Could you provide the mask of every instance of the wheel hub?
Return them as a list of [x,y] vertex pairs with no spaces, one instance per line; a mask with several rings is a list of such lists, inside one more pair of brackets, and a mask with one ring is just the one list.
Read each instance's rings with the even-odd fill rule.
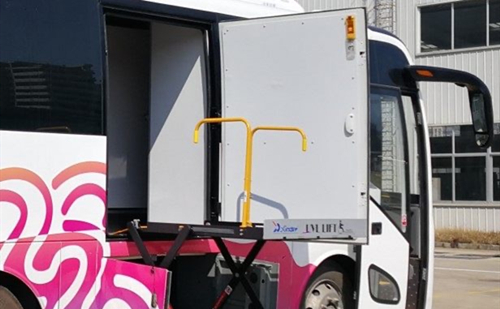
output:
[[332,282],[326,280],[317,283],[311,290],[309,294],[307,295],[305,307],[307,309],[343,309],[343,304],[339,293]]

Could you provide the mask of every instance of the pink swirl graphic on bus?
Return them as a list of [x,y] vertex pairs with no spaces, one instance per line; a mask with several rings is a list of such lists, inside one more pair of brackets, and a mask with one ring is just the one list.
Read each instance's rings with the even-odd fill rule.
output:
[[[101,283],[101,288],[92,307],[93,308],[102,308],[111,302],[120,303],[116,300],[121,300],[128,304],[133,304],[133,309],[147,309],[152,307],[152,294],[159,295],[156,300],[158,304],[164,304],[165,299],[161,290],[167,287],[157,283],[166,282],[166,272],[155,274],[155,268],[145,269],[147,266],[128,263],[116,260],[107,260],[106,266],[104,272]],[[146,287],[151,286],[153,290]],[[163,308],[161,305],[159,308]]]
[[62,171],[54,178],[52,182],[52,187],[57,190],[62,184],[73,177],[87,173],[96,173],[104,175],[106,174],[106,164],[99,162],[94,162],[90,161],[88,162],[83,162],[75,164],[67,168]]
[[[67,181],[81,175],[91,173],[106,175],[106,164],[99,162],[83,162],[72,165],[61,172],[56,176],[52,182],[52,187],[56,190]],[[66,198],[61,209],[63,215],[67,215],[69,210],[73,205],[76,200],[84,196],[94,196],[100,199],[105,210],[106,204],[106,191],[100,186],[93,183],[86,183],[88,184],[83,184],[74,189]],[[63,230],[69,232],[89,230],[97,230],[100,228],[91,223],[78,220],[66,220],[63,224]],[[105,218],[103,215],[102,222],[102,229],[105,224]]]
[[[61,211],[63,215],[67,215],[69,210],[72,206],[75,201],[81,197],[84,196],[90,195],[98,197],[102,201],[103,205],[106,205],[106,194],[105,190],[101,187],[97,185],[93,184],[85,184],[80,186],[73,190],[63,203]],[[64,220],[63,227],[64,231],[71,232],[89,230],[98,230],[99,228],[91,223],[77,220]],[[104,217],[102,221],[104,227]]]
[[[11,167],[0,169],[0,184],[5,184],[0,191],[0,208],[7,207],[13,211],[14,207],[19,215],[15,222],[8,222],[12,228],[0,243],[0,251],[3,261],[0,265],[0,269],[19,278],[35,293],[43,308],[127,308],[150,308],[153,294],[159,307],[163,307],[166,300],[161,290],[166,291],[167,271],[162,269],[153,270],[148,266],[106,258],[105,252],[111,252],[110,245],[106,240],[104,230],[106,203],[106,190],[100,184],[105,183],[106,167],[104,163],[88,161],[75,164],[63,169],[50,181],[45,181],[36,173],[25,168]],[[29,224],[36,224],[41,221],[40,229],[33,231]],[[99,210],[99,215],[88,215],[89,209]],[[40,195],[42,203],[35,203]]]
[[0,190],[0,202],[6,202],[16,206],[20,212],[20,217],[14,229],[6,239],[15,239],[20,237],[23,230],[26,224],[28,211],[26,203],[22,197],[18,194],[12,191],[8,190]]
[[[48,234],[49,230],[50,230],[53,217],[53,206],[52,201],[51,194],[47,186],[43,180],[35,173],[29,170],[22,168],[6,168],[4,169],[0,169],[0,182],[5,181],[13,180],[17,180],[24,181],[32,185],[38,189],[44,200],[45,204],[45,216],[43,225],[39,233],[41,235]],[[4,194],[0,194],[0,201],[5,201],[6,198]],[[27,215],[27,213],[25,213],[20,216],[23,217]],[[7,198],[10,196],[7,192]]]
[[[126,241],[107,242],[105,232],[106,190],[106,164],[90,161],[73,164],[51,175],[57,175],[45,181],[34,172],[24,168],[11,167],[0,169],[0,208],[9,208],[12,214],[15,210],[20,214],[0,234],[0,270],[19,278],[33,291],[43,308],[125,309],[130,308],[164,308],[167,301],[166,295],[169,272],[163,269],[132,262],[127,259],[139,255],[134,244]],[[313,265],[301,266],[296,264],[290,250],[284,242],[277,242],[272,246],[266,246],[257,258],[280,264],[280,269],[286,269],[280,275],[278,290],[280,308],[296,308],[300,302],[300,291],[304,289],[306,281],[292,285],[292,277],[308,277],[314,269]],[[210,240],[192,241],[183,248],[184,252],[207,253],[218,253],[216,246]],[[231,253],[237,256],[246,256],[251,244],[227,243]],[[163,254],[172,243],[150,241],[147,245],[153,254]],[[290,227],[275,225],[276,232],[288,232]]]

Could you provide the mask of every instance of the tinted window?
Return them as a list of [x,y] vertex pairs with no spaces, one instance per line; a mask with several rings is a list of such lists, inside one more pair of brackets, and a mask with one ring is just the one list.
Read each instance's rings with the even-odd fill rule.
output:
[[459,153],[482,152],[486,152],[486,150],[477,146],[475,139],[475,135],[474,130],[472,125],[465,126],[460,126],[460,129],[455,131],[455,152]]
[[426,52],[451,49],[451,4],[446,4],[444,5],[438,5],[426,7],[422,7],[420,11],[421,13],[421,52]]
[[494,158],[493,156],[493,193],[494,201],[500,201],[500,157],[495,156]]
[[452,199],[453,186],[452,179],[452,158],[432,158],[432,179],[433,197],[434,201],[451,201]]
[[482,201],[486,200],[486,174],[485,170],[486,166],[485,161],[485,157],[468,157],[464,158],[455,158],[456,178],[456,182],[455,186],[456,190],[456,200],[472,201],[470,200],[478,201]]
[[451,153],[452,149],[452,138],[450,137],[431,137],[430,141],[432,154],[433,153]]
[[69,132],[83,134],[102,134],[102,55],[100,31],[100,14],[96,0],[63,0],[43,1],[21,0],[1,0],[0,5],[0,130],[11,130],[53,132]]
[[490,45],[500,44],[500,0],[490,0],[489,7],[489,27]]
[[459,132],[460,128],[459,126],[432,126],[434,127],[429,127],[429,131],[431,148],[432,153],[452,153],[452,140],[454,133]]
[[455,3],[454,8],[455,19],[454,20],[454,48],[464,48],[471,47],[486,46],[486,2],[483,0],[481,1],[471,1]]
[[379,303],[392,304],[397,304],[400,299],[399,287],[393,277],[383,270],[376,266],[371,265],[369,269],[369,283],[370,293],[373,299]]
[[419,140],[419,127],[418,122],[416,118],[416,113],[414,103],[417,103],[418,97],[414,96],[409,96],[403,95],[402,99],[405,121],[407,129],[408,149],[409,174],[410,184],[410,194],[420,194],[420,179],[419,148],[418,144]]
[[420,9],[421,20],[421,52],[426,52],[466,48],[482,47],[500,44],[500,0],[470,0],[466,1],[454,1],[448,4],[425,6]]
[[386,43],[375,41],[370,41],[370,83],[398,86],[404,85],[402,69],[408,66],[408,62],[404,54],[399,49],[392,45]]
[[494,123],[494,136],[492,146],[492,151],[495,152],[500,152],[500,123],[496,123],[495,125]]

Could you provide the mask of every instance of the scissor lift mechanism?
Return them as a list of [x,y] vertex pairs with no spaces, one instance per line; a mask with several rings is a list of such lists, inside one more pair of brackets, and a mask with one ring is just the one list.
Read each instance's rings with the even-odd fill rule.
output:
[[[252,288],[246,277],[249,268],[267,241],[263,237],[263,227],[250,227],[242,229],[241,227],[235,225],[231,226],[224,225],[218,226],[213,225],[209,226],[201,226],[181,225],[166,223],[149,223],[146,229],[139,227],[137,221],[128,222],[128,227],[129,233],[136,245],[145,263],[152,267],[158,267],[169,269],[171,265],[185,241],[189,239],[213,239],[229,268],[232,273],[232,278],[226,287],[221,293],[212,307],[214,309],[222,308],[229,297],[240,282],[246,293],[253,304],[254,308],[264,309],[258,297]],[[176,235],[175,239],[172,246],[166,253],[165,257],[156,266],[154,258],[148,251],[141,236],[146,234]],[[231,238],[250,239],[257,240],[241,264],[236,264],[222,238]]]
[[[129,234],[136,245],[145,263],[152,267],[160,267],[168,270],[186,240],[191,239],[213,239],[232,273],[232,278],[216,300],[212,307],[214,309],[222,308],[231,294],[240,282],[255,309],[265,309],[246,277],[249,268],[267,241],[273,241],[264,239],[263,227],[252,224],[250,220],[251,184],[253,137],[256,132],[264,130],[281,131],[295,131],[301,134],[302,140],[302,150],[307,151],[307,141],[305,133],[300,128],[292,127],[259,126],[252,129],[248,121],[243,118],[206,118],[197,123],[194,133],[194,142],[198,143],[199,131],[202,124],[230,122],[242,122],[247,129],[244,189],[245,197],[242,216],[241,225],[228,223],[217,225],[191,225],[167,223],[150,223],[145,227],[140,226],[139,221],[132,221],[127,224]],[[176,236],[173,244],[159,264],[155,264],[155,259],[148,251],[141,236],[148,234],[155,235]],[[242,263],[236,264],[222,238],[234,238],[256,240],[253,246]]]

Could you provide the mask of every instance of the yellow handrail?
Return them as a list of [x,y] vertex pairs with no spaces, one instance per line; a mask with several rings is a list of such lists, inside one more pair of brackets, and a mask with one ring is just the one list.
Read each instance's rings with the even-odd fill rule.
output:
[[255,133],[260,130],[281,131],[295,131],[299,133],[302,137],[302,151],[307,151],[307,139],[306,135],[302,129],[296,127],[280,126],[257,126],[259,127],[255,127],[252,131],[252,140]]
[[194,143],[198,143],[200,126],[206,123],[240,122],[243,122],[246,126],[247,131],[246,144],[245,172],[244,181],[244,199],[241,228],[253,227],[250,218],[251,190],[252,167],[253,145],[253,137],[256,132],[260,130],[287,131],[295,131],[301,134],[302,138],[302,150],[307,151],[307,139],[305,134],[302,129],[294,127],[263,126],[258,126],[252,130],[249,122],[244,118],[206,118],[196,123],[193,139]]
[[199,135],[199,130],[201,126],[201,125],[211,123],[233,122],[242,122],[246,125],[247,131],[247,138],[249,138],[251,134],[251,127],[249,121],[244,118],[236,117],[232,117],[234,118],[206,118],[202,120],[201,120],[196,124],[194,133],[194,137],[193,139],[194,143],[198,143]]

